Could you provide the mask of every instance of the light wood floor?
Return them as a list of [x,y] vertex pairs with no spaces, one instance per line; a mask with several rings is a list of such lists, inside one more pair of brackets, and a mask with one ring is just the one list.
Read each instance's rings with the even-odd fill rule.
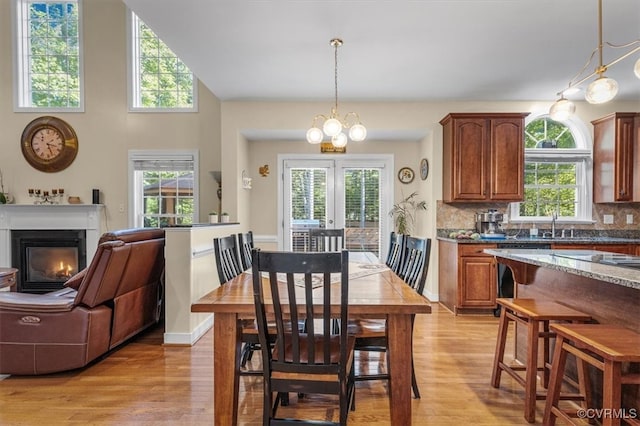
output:
[[[194,347],[162,346],[162,328],[149,331],[97,363],[79,371],[36,377],[8,377],[0,381],[0,425],[211,425],[213,417],[212,396],[212,331],[208,332]],[[522,388],[507,375],[503,375],[501,390],[490,387],[491,368],[497,330],[497,319],[491,316],[456,316],[434,303],[432,314],[417,316],[415,335],[415,360],[422,399],[413,401],[413,425],[485,425],[490,426],[513,425],[528,425],[523,416]],[[356,392],[357,408],[349,414],[349,425],[389,425],[389,410],[386,383],[378,382],[358,382]],[[260,425],[262,398],[261,377],[241,377],[239,425]],[[323,397],[309,397],[299,402],[293,396],[291,408],[312,406],[321,417],[335,415],[333,401]],[[536,424],[540,426],[544,402],[539,400]],[[380,362],[376,354],[369,358],[372,367]]]

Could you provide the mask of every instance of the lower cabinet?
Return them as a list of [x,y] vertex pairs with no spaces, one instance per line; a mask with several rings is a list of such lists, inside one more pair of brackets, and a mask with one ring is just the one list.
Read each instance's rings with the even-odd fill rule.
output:
[[496,244],[461,244],[444,241],[439,241],[439,288],[440,302],[455,313],[475,313],[484,312],[491,313],[496,306],[497,280],[496,262],[494,257],[484,253],[485,249],[497,248]]

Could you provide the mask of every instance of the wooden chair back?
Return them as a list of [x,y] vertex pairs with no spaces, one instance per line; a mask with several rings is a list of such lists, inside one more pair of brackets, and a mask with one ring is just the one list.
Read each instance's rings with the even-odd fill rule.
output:
[[404,239],[405,235],[396,233],[392,231],[390,235],[389,249],[385,263],[391,270],[397,274],[399,273],[402,261],[402,257],[404,246]]
[[309,231],[309,251],[322,252],[333,252],[340,251],[345,248],[344,228],[338,229],[312,228]]
[[431,245],[431,239],[420,238],[408,236],[405,236],[401,270],[399,274],[407,284],[420,294],[424,291],[429,264]]
[[253,235],[252,231],[249,231],[245,233],[237,233],[238,240],[238,244],[240,261],[242,269],[245,270],[251,268],[251,261],[252,251],[254,247]]
[[[254,249],[252,253],[252,275],[257,324],[260,343],[263,348],[269,348],[269,326],[265,301],[265,291],[269,294],[268,299],[272,300],[273,312],[269,311],[271,325],[275,319],[276,335],[273,351],[262,350],[265,387],[264,415],[265,425],[275,414],[280,396],[273,405],[272,395],[293,392],[305,394],[319,393],[340,395],[341,417],[346,425],[347,407],[353,395],[353,348],[355,340],[347,331],[348,311],[348,251],[326,253],[314,252],[271,252]],[[305,319],[314,317],[315,321],[308,321],[304,330],[289,325],[299,323]],[[336,317],[342,325],[335,335],[331,319]],[[339,310],[332,311],[331,305],[339,303]]]
[[224,237],[214,238],[214,250],[219,278],[220,284],[224,284],[240,274],[242,271],[238,257],[238,249],[235,235],[231,235]]

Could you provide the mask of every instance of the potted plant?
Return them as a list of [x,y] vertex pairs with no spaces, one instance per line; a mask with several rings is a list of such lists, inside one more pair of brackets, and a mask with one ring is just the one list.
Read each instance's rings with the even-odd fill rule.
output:
[[214,223],[218,223],[218,213],[214,211],[213,211],[209,213],[209,223],[216,224]]
[[223,211],[221,218],[221,222],[225,223],[229,222],[230,218],[228,213],[224,212]]
[[393,205],[392,209],[390,210],[389,215],[393,218],[395,230],[399,234],[409,235],[413,231],[413,227],[416,217],[418,211],[427,211],[427,205],[425,200],[416,200],[417,192],[413,192],[399,202]]

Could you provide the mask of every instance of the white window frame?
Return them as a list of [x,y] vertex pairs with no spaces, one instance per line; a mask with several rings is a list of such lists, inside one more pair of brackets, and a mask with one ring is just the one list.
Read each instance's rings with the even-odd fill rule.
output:
[[141,184],[136,177],[135,161],[193,161],[193,211],[192,224],[199,223],[199,154],[197,150],[128,150],[128,181],[129,195],[128,200],[130,208],[128,222],[130,227],[142,227],[144,223],[142,211],[143,209],[143,197],[141,191]]
[[[153,113],[166,112],[170,112],[189,113],[198,112],[198,81],[195,75],[191,71],[192,77],[192,94],[193,104],[189,107],[173,107],[169,108],[163,107],[147,107],[141,106],[140,83],[140,65],[139,60],[140,56],[139,33],[139,23],[143,21],[131,10],[127,8],[127,80],[128,104],[129,112],[149,112]],[[159,39],[162,44],[163,42]],[[180,59],[176,56],[179,61]]]
[[[568,224],[590,224],[594,223],[592,216],[592,155],[593,139],[584,123],[576,117],[571,117],[562,123],[570,130],[576,144],[576,149],[548,149],[544,148],[530,149],[525,149],[525,162],[530,161],[545,162],[576,163],[576,178],[578,185],[578,197],[579,201],[576,208],[576,217],[558,217],[557,222]],[[510,203],[510,222],[519,223],[546,223],[550,222],[550,216],[519,216],[520,203]],[[539,114],[529,116],[526,122],[527,125],[536,119],[548,118],[548,114]]]
[[[14,86],[14,112],[84,112],[84,86],[83,21],[82,0],[12,0],[13,44]],[[79,103],[77,107],[48,107],[32,106],[31,101],[31,76],[29,48],[30,38],[28,24],[28,11],[30,3],[51,3],[56,4],[75,3],[78,10],[78,57]]]

